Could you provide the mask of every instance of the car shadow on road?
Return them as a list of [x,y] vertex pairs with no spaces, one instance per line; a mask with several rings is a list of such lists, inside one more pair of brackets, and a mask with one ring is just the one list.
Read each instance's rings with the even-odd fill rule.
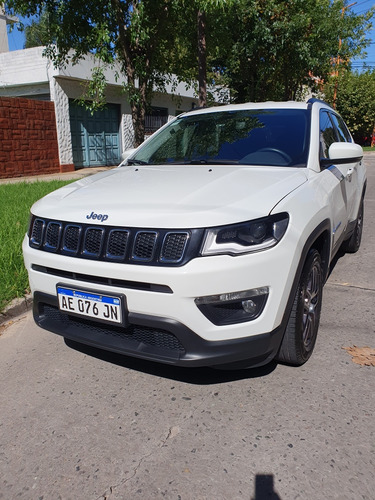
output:
[[68,347],[92,357],[110,363],[132,370],[135,370],[147,374],[196,385],[204,385],[219,384],[239,380],[257,378],[265,376],[275,370],[277,363],[273,361],[264,366],[256,368],[235,370],[233,369],[229,370],[215,369],[208,367],[194,367],[188,368],[170,365],[134,358],[103,350],[64,338],[65,342]]
[[341,248],[340,248],[332,260],[329,268],[327,279],[328,280],[334,269],[340,259],[346,255],[346,252]]

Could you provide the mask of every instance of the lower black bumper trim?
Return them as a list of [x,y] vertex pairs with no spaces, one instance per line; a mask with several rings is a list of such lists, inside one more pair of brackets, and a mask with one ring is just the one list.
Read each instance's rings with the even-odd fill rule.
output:
[[217,341],[207,341],[179,322],[165,318],[129,313],[129,328],[124,328],[100,323],[71,316],[59,310],[57,297],[39,292],[35,292],[33,311],[35,321],[40,327],[77,342],[121,354],[173,365],[197,367],[202,366],[228,365],[246,361],[246,367],[252,367],[261,366],[271,361],[275,357],[282,339],[283,331],[282,326],[271,332],[241,339]]

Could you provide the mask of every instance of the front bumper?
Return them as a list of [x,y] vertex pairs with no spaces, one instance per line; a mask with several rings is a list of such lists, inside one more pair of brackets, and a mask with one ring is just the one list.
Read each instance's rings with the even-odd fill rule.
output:
[[[176,365],[203,366],[227,364],[249,359],[248,366],[264,365],[275,356],[281,342],[293,290],[293,282],[297,272],[295,252],[286,242],[285,238],[275,247],[266,251],[237,257],[223,255],[194,259],[185,265],[177,268],[140,266],[87,260],[40,251],[29,247],[26,236],[23,247],[24,257],[34,298],[34,319],[39,326],[73,340],[115,352]],[[125,295],[127,304],[129,327],[107,326],[90,320],[73,317],[59,310],[55,287],[59,283],[64,286],[113,295]],[[196,298],[251,289],[268,286],[269,295],[262,314],[254,320],[236,324],[216,325],[204,316],[195,303]]]
[[59,310],[57,297],[39,292],[35,292],[33,311],[35,321],[39,326],[62,336],[68,339],[117,353],[168,364],[191,367],[236,364],[241,361],[245,361],[244,367],[252,367],[264,365],[274,358],[278,350],[282,337],[283,331],[280,327],[271,332],[240,339],[217,341],[206,341],[184,325],[172,319],[129,313],[129,327],[113,326],[71,316]]

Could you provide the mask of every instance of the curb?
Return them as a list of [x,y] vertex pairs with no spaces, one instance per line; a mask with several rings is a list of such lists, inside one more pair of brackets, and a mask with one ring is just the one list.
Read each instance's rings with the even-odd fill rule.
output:
[[0,326],[10,321],[24,313],[28,311],[32,308],[32,304],[33,302],[31,293],[22,298],[17,298],[12,301],[0,314]]

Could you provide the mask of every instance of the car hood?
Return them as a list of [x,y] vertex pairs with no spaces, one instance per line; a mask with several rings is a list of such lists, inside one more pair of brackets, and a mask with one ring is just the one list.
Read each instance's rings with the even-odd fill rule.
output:
[[40,217],[75,222],[146,228],[193,228],[214,226],[249,220],[268,215],[280,200],[307,180],[307,171],[302,169],[273,167],[178,165],[180,166],[158,166],[122,167],[84,178],[66,186],[46,196],[32,207],[32,213]]

